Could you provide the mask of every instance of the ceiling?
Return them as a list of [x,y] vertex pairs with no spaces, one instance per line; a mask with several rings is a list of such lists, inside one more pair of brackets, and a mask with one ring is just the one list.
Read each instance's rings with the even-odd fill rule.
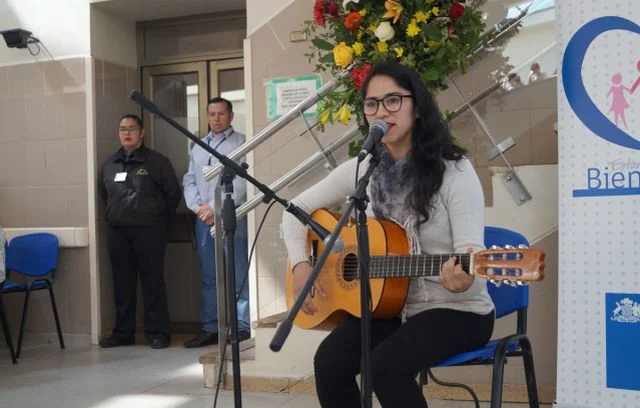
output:
[[111,14],[113,14],[131,21],[143,21],[202,14],[222,12],[236,10],[246,10],[246,0],[92,0],[92,5]]

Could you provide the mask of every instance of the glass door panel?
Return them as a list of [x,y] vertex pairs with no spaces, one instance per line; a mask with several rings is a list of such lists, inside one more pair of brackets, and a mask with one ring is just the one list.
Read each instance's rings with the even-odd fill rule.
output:
[[[206,87],[207,81],[206,62],[177,64],[155,67],[143,68],[143,92],[165,113],[197,136],[204,136],[207,132],[207,122],[204,114],[207,98]],[[158,116],[145,112],[144,117],[149,139],[149,146],[163,154],[169,158],[180,180],[187,171],[191,143],[189,139]],[[179,211],[187,211],[183,203]]]
[[219,96],[229,100],[233,104],[234,118],[232,125],[236,131],[246,134],[245,129],[245,119],[246,115],[245,100],[244,71],[242,58],[229,60],[210,62],[209,66],[210,84],[210,91],[211,97]]

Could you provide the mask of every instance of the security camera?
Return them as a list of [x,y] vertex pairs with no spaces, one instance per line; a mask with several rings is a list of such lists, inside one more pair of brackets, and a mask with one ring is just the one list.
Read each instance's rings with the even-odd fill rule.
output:
[[26,48],[33,38],[31,32],[23,29],[14,29],[2,31],[1,32],[8,47],[11,48]]

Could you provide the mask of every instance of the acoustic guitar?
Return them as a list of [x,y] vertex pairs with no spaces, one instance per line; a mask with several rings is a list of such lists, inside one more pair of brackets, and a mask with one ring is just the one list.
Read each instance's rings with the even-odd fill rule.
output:
[[[370,276],[372,317],[379,319],[392,318],[398,315],[403,308],[408,290],[410,277],[431,277],[439,275],[442,264],[455,255],[465,271],[477,277],[488,279],[495,284],[507,283],[513,286],[526,284],[531,281],[541,281],[544,277],[545,253],[537,249],[522,247],[493,248],[469,254],[409,255],[408,239],[402,227],[392,222],[368,218],[368,227],[370,246]],[[301,328],[331,330],[349,314],[360,318],[360,294],[355,221],[346,224],[340,235],[345,244],[343,250],[330,255],[317,278],[321,283],[327,297],[314,296],[314,305],[318,311],[314,316],[300,311],[293,322]],[[311,218],[331,232],[338,223],[340,215],[323,209],[314,211]],[[310,231],[307,241],[311,264],[315,261],[325,245]],[[291,266],[289,263],[286,278],[285,292],[288,309],[294,304]]]

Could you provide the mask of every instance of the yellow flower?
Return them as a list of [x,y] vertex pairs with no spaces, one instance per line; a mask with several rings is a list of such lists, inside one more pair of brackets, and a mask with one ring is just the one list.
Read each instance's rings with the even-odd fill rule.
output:
[[367,12],[366,9],[363,9],[359,11],[359,12],[362,17],[366,16]]
[[425,22],[426,22],[429,16],[430,15],[420,10],[414,14],[415,20],[420,23]]
[[368,31],[369,30],[373,32],[375,32],[376,28],[377,30],[377,26],[376,24],[372,24],[368,27]]
[[386,0],[385,5],[386,11],[382,18],[393,18],[393,23],[396,24],[404,8],[398,1],[390,0]]
[[388,45],[385,41],[381,41],[377,43],[377,50],[382,53],[387,52],[388,50]]
[[319,114],[317,120],[319,124],[323,125],[327,122],[329,118],[331,113],[331,109],[327,107]]
[[433,40],[429,40],[427,43],[428,47],[431,48],[435,47],[440,44],[438,41]]
[[410,23],[407,27],[406,32],[409,37],[414,37],[420,33],[421,29],[417,24],[415,19],[412,19]]
[[353,58],[353,50],[351,47],[347,46],[345,42],[342,42],[334,47],[333,52],[335,64],[340,67],[345,68],[352,62]]
[[352,46],[353,52],[354,52],[356,56],[361,56],[364,51],[364,47],[362,43],[360,42],[355,42]]
[[364,33],[365,32],[361,29],[359,29],[357,33],[357,38],[359,41],[362,37]]
[[404,51],[403,47],[395,47],[394,50],[396,52],[396,56],[397,58],[401,58],[403,55]]
[[346,125],[348,124],[350,120],[351,114],[349,107],[345,104],[334,114],[333,119],[335,121],[340,121],[342,124]]
[[435,16],[437,16],[438,15],[440,11],[439,7],[434,7],[431,9],[431,13]]

